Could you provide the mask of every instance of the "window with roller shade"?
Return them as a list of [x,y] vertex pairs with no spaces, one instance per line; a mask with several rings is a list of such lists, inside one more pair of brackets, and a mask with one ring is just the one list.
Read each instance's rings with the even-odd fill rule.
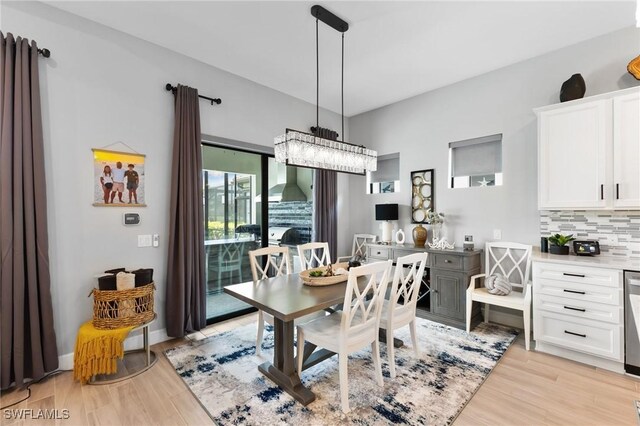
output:
[[395,154],[378,155],[377,170],[372,172],[367,172],[367,194],[386,193],[390,193],[399,192],[400,188],[399,171],[399,153],[393,153]]
[[502,134],[497,134],[488,136],[461,141],[453,142],[449,144],[450,157],[449,172],[449,188],[458,188],[498,186],[502,185]]

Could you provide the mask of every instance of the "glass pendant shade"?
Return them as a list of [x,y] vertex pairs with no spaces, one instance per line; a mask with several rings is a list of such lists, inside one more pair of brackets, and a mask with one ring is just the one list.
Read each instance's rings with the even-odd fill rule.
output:
[[368,171],[377,171],[377,152],[364,147],[343,142],[321,138],[314,135],[294,130],[287,129],[285,134],[274,138],[275,158],[277,162],[298,166],[331,170],[348,173],[364,175]]

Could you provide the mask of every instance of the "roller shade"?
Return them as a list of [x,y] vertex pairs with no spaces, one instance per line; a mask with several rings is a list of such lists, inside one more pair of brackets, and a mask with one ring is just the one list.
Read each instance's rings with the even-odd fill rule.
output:
[[450,143],[449,146],[451,150],[451,177],[490,175],[502,173],[502,134],[498,134],[489,136]]

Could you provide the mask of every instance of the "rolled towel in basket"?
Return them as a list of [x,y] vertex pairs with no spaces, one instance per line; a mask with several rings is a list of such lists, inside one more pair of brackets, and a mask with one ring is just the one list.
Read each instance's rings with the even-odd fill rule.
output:
[[512,289],[512,285],[504,275],[496,274],[491,275],[485,279],[485,286],[490,294],[499,295],[505,296],[511,293]]
[[[116,276],[117,283],[117,290],[126,290],[135,288],[135,274],[123,272],[119,272]],[[119,302],[118,311],[118,317],[127,317],[136,315],[135,310],[135,300],[124,300]]]

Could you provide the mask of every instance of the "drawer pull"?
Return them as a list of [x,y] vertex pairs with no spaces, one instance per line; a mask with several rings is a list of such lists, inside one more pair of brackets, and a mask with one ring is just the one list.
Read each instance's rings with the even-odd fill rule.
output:
[[569,293],[580,294],[585,295],[586,293],[587,292],[574,290],[565,289],[562,291]]
[[564,306],[564,309],[578,311],[582,312],[586,312],[586,309],[582,308],[578,308],[569,306]]
[[452,263],[452,261],[448,259],[445,259],[444,262],[447,263]]
[[586,334],[582,334],[569,331],[565,330],[564,329],[564,333],[580,337],[586,338]]
[[584,278],[586,276],[583,274],[579,274],[567,273],[563,273],[563,275],[568,276]]

